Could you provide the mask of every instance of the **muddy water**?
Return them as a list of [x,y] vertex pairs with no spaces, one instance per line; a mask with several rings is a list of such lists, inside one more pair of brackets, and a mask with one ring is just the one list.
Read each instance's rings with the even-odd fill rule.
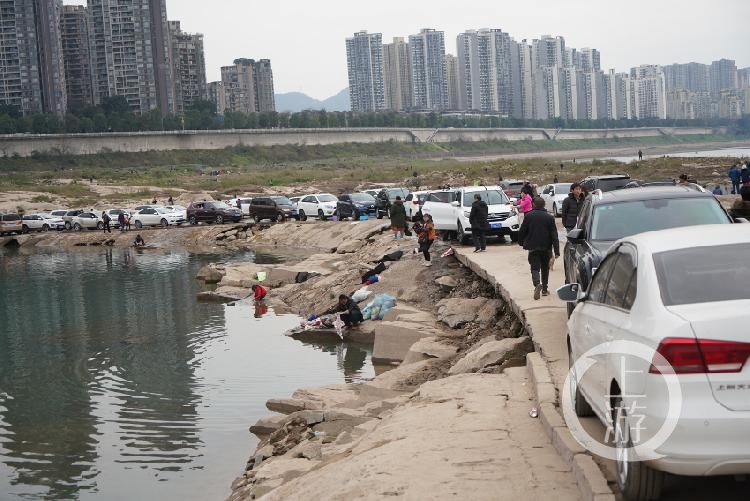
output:
[[[159,500],[222,499],[255,445],[246,428],[264,414],[266,399],[290,395],[296,388],[362,380],[374,376],[367,347],[341,345],[304,345],[280,334],[298,323],[298,317],[259,311],[249,302],[231,306],[195,303],[199,286],[193,278],[199,267],[217,256],[196,257],[186,253],[103,249],[89,252],[19,254],[7,251],[0,255],[0,499],[56,499]],[[274,256],[257,256],[267,261]]]

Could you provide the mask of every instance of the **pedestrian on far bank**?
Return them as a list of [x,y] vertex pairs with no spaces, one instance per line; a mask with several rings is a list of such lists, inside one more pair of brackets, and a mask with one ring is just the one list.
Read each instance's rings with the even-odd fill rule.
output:
[[170,195],[168,199],[168,205],[172,206],[173,205],[174,205],[173,197]]
[[[540,197],[534,197],[534,210],[527,214],[519,230],[519,243],[528,253],[528,260],[531,270],[532,282],[534,287],[533,296],[535,300],[540,300],[540,295],[549,296],[548,284],[550,269],[556,259],[560,257],[558,234],[554,217],[545,210],[545,201]],[[554,259],[552,254],[554,251]]]
[[563,225],[568,233],[576,226],[579,213],[584,203],[585,197],[580,183],[573,183],[571,186],[571,190],[567,198],[563,202],[561,212]]
[[643,159],[643,154],[642,150],[639,149],[638,152],[638,157],[639,161],[642,161]]
[[151,203],[152,205],[156,205],[157,204],[157,200],[155,196],[154,196]]
[[436,237],[436,233],[431,214],[424,214],[422,224],[418,223],[414,225],[414,230],[417,234],[419,247],[416,252],[422,252],[425,259],[424,266],[431,266],[431,256],[429,251]]
[[742,186],[750,186],[750,160],[741,166],[740,173],[740,179]]
[[729,177],[732,185],[731,194],[737,194],[739,193],[741,181],[740,180],[740,168],[738,167],[739,163],[731,166],[728,172]]
[[108,215],[106,211],[102,211],[103,228],[103,232],[106,233],[111,233],[111,229],[110,224],[111,219],[109,215]]
[[406,227],[406,214],[403,202],[400,196],[397,196],[390,209],[391,228],[394,233],[394,239],[403,239]]
[[553,183],[559,183],[559,179],[557,175],[555,175],[553,179]]
[[485,231],[489,229],[488,216],[488,206],[486,202],[482,200],[481,194],[476,193],[474,197],[469,218],[471,226],[472,235],[475,246],[475,252],[482,252],[486,251],[486,240]]

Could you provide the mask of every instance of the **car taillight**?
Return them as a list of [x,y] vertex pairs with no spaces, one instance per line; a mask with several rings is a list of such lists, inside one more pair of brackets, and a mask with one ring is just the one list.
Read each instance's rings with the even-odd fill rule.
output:
[[[715,373],[733,373],[740,372],[750,357],[750,343],[745,343],[729,341],[709,340],[699,340],[688,338],[667,338],[660,343],[657,352],[662,355],[671,366],[676,374]],[[659,367],[652,363],[649,373],[660,373]]]

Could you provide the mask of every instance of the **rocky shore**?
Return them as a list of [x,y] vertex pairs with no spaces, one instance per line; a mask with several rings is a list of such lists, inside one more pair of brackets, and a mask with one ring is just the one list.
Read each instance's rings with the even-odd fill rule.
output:
[[[397,305],[380,321],[367,321],[348,334],[357,341],[374,343],[373,360],[393,366],[365,384],[346,384],[304,389],[267,401],[269,415],[249,428],[260,440],[240,476],[233,482],[230,500],[263,499],[371,499],[396,495],[417,500],[459,495],[473,499],[498,499],[498,488],[505,492],[502,499],[555,492],[563,499],[578,499],[575,477],[550,444],[539,421],[527,415],[536,400],[523,367],[534,346],[517,317],[489,284],[480,279],[452,257],[438,257],[449,247],[440,241],[434,245],[434,267],[421,267],[421,256],[412,253],[416,240],[398,240],[377,221],[354,223],[287,224],[268,228],[249,239],[254,245],[303,246],[314,254],[293,266],[215,265],[201,271],[203,277],[219,285],[213,295],[229,300],[246,297],[259,272],[265,273],[273,304],[305,316],[331,307],[340,293],[351,294],[361,287],[360,276],[384,255],[400,250],[405,256],[389,265],[371,289],[374,294],[385,292],[397,298]],[[317,274],[301,284],[293,281],[299,271]]]

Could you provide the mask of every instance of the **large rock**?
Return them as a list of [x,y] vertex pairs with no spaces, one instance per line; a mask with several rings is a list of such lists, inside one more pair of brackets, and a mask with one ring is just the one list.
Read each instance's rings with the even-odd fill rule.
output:
[[486,298],[462,299],[458,298],[444,299],[438,303],[438,320],[455,329],[461,328],[476,319],[479,311],[485,306],[488,301]]
[[363,247],[364,243],[362,240],[351,240],[337,247],[337,254],[347,254],[354,253]]
[[322,408],[321,404],[317,402],[307,401],[295,399],[270,399],[265,403],[268,410],[288,415],[299,411],[308,410],[318,410]]
[[241,287],[222,286],[213,291],[204,291],[197,294],[197,299],[201,301],[212,302],[230,302],[242,300],[250,296],[251,290]]
[[439,334],[435,329],[419,324],[404,322],[392,322],[380,321],[375,328],[375,339],[372,358],[373,362],[380,363],[402,362],[412,345],[421,338],[435,336]]
[[458,285],[458,281],[452,276],[451,275],[440,277],[435,280],[435,283],[445,290],[449,291],[456,288]]
[[396,368],[379,375],[364,386],[383,389],[401,391],[406,391],[410,389],[404,382],[429,366],[431,360],[426,360],[408,364],[403,364]]
[[497,299],[490,299],[478,311],[475,321],[483,327],[487,327],[496,324],[497,317],[502,310],[503,306],[503,302]]
[[276,415],[269,417],[259,419],[256,424],[250,427],[249,431],[257,436],[267,436],[281,428],[287,419],[287,416],[283,415]]
[[487,342],[475,351],[468,353],[455,364],[448,372],[452,375],[476,372],[491,366],[496,366],[502,369],[509,366],[524,365],[526,354],[533,350],[533,345],[529,337],[522,337],[520,338],[510,338],[497,341]]
[[197,279],[203,281],[208,284],[215,284],[220,282],[224,276],[224,272],[219,270],[213,265],[206,265],[200,269],[196,276]]
[[431,358],[448,358],[456,354],[458,350],[458,347],[441,342],[435,337],[430,337],[421,339],[412,345],[402,364],[407,364],[427,360]]

